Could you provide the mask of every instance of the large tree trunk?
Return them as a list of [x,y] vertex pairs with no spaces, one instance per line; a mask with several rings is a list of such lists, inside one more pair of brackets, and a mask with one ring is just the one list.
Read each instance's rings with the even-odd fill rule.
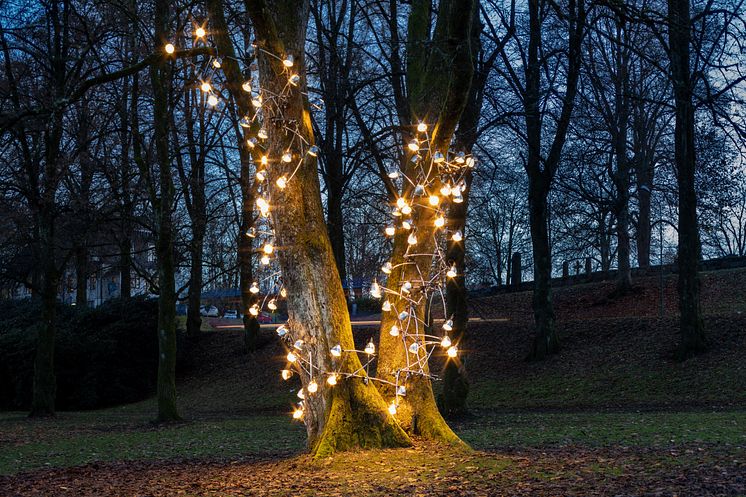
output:
[[[309,148],[314,143],[307,100],[301,92],[305,87],[304,83],[298,89],[292,89],[281,105],[283,119],[266,119],[265,126],[269,135],[267,154],[272,163],[268,192],[272,201],[271,215],[275,231],[275,244],[286,290],[289,316],[288,326],[294,340],[305,340],[302,353],[312,361],[314,378],[319,378],[319,390],[313,394],[307,392],[311,377],[301,370],[300,375],[306,394],[304,417],[310,449],[314,455],[321,456],[355,447],[388,447],[409,445],[409,439],[387,411],[387,406],[372,382],[356,377],[344,378],[333,388],[324,381],[328,373],[338,368],[343,374],[364,370],[356,353],[347,353],[334,360],[329,351],[338,344],[347,351],[355,349],[347,306],[325,224],[316,160],[284,126],[297,126],[297,133]],[[257,45],[280,58],[289,54],[296,58],[291,70],[305,80],[305,34],[308,17],[308,0],[278,0],[269,5],[260,0],[247,1],[247,7],[257,33]],[[262,54],[259,58],[259,70],[262,89],[276,95],[286,90],[289,75],[275,58]],[[283,190],[274,183],[282,174],[291,175],[298,162],[299,166],[293,178]],[[288,150],[292,151],[295,162],[291,166],[276,159]],[[279,111],[274,107],[264,111],[268,113]]]
[[[200,314],[200,307],[203,278],[203,256],[204,234],[205,229],[204,224],[204,219],[192,219],[192,229],[190,273],[190,281],[187,298],[187,313],[186,330],[187,336],[193,339],[199,337],[202,322]],[[195,217],[204,218],[204,209],[198,212],[195,201]]]
[[[382,314],[380,336],[380,356],[377,370],[380,377],[406,387],[406,396],[397,396],[400,403],[396,416],[404,428],[415,434],[455,444],[463,444],[442,418],[435,401],[424,347],[420,347],[415,355],[408,350],[413,340],[421,344],[425,342],[423,326],[417,323],[430,322],[426,312],[426,294],[430,291],[422,287],[423,280],[429,280],[435,251],[435,210],[428,206],[426,197],[411,199],[417,242],[413,255],[409,253],[408,231],[399,228],[394,238],[390,262],[396,269],[387,277],[386,288],[393,310]],[[447,156],[453,135],[468,100],[474,70],[471,43],[471,27],[476,3],[469,0],[441,0],[438,4],[434,31],[432,27],[431,1],[417,0],[412,3],[408,24],[406,84],[410,110],[409,115],[419,116],[429,127],[429,149],[420,160],[413,162],[409,153],[403,159],[402,171],[406,177],[420,177],[427,187],[437,192],[442,180],[436,171],[423,173],[418,164],[430,164],[436,152]],[[413,283],[412,294],[407,298],[400,293],[403,282]],[[412,198],[412,185],[405,183],[400,197]],[[394,325],[406,327],[406,333],[394,336],[389,332]],[[406,323],[400,323],[398,313],[406,310],[410,316]],[[394,389],[388,385],[382,389],[385,395],[395,397]]]
[[[175,379],[176,357],[176,311],[175,270],[173,234],[172,205],[174,197],[174,188],[170,155],[168,129],[170,120],[168,113],[168,86],[170,82],[170,63],[164,53],[151,68],[150,72],[154,95],[154,137],[159,173],[160,196],[154,206],[157,219],[157,232],[156,251],[158,267],[159,294],[158,309],[158,330],[159,356],[157,382],[158,421],[171,421],[180,419],[176,404],[176,384]],[[162,50],[168,40],[169,3],[167,0],[155,0],[155,42],[156,50]]]
[[700,282],[698,273],[700,254],[700,244],[697,214],[697,200],[695,188],[695,171],[696,167],[693,94],[692,81],[690,70],[690,52],[691,24],[689,0],[668,0],[669,53],[675,100],[675,159],[677,171],[678,193],[678,284],[680,319],[680,342],[677,355],[682,360],[706,350],[704,327],[700,305]]
[[[638,267],[646,269],[650,267],[651,245],[651,190],[650,183],[644,182],[638,179],[638,197],[639,211],[636,234],[636,240]],[[639,178],[640,174],[638,169],[637,176]]]

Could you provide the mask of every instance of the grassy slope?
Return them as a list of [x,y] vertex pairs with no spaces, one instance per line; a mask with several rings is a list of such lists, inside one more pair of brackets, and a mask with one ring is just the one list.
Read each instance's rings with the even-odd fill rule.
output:
[[[490,309],[491,316],[509,318],[506,323],[486,323],[472,327],[466,360],[472,381],[471,404],[474,416],[454,423],[458,432],[476,448],[494,450],[614,447],[625,446],[666,451],[672,448],[714,447],[731,455],[746,448],[746,376],[742,360],[746,343],[746,319],[739,313],[745,306],[746,271],[706,275],[704,295],[709,309],[715,309],[707,318],[711,352],[681,365],[668,359],[676,338],[674,318],[656,319],[657,279],[639,281],[638,295],[609,300],[610,286],[599,284],[561,289],[555,293],[563,348],[562,354],[543,363],[527,363],[522,360],[531,338],[529,293],[508,294],[475,303],[476,310]],[[199,366],[179,381],[180,404],[187,423],[155,427],[149,421],[156,409],[152,400],[102,411],[60,414],[55,420],[27,420],[22,413],[0,413],[0,475],[42,467],[77,466],[91,461],[200,459],[243,460],[252,455],[266,457],[298,452],[304,447],[304,429],[287,418],[297,385],[279,380],[283,351],[268,332],[263,350],[250,356],[242,353],[239,332],[207,332],[196,351]],[[361,341],[374,334],[374,330],[355,331]],[[619,317],[625,309],[633,309],[631,318]]]

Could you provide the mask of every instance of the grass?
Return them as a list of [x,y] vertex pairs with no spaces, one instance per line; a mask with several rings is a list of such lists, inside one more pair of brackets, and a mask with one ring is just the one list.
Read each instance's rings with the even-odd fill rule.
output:
[[[69,467],[94,462],[125,461],[154,461],[188,459],[239,460],[248,456],[268,457],[298,453],[304,448],[305,429],[282,414],[197,419],[188,422],[159,426],[150,424],[147,414],[118,409],[101,411],[64,413],[52,420],[30,420],[22,413],[0,413],[0,429],[6,449],[0,452],[0,474],[11,474],[43,467]],[[457,432],[477,450],[500,450],[513,447],[545,447],[578,446],[588,447],[623,446],[643,448],[660,448],[679,446],[717,445],[724,449],[746,446],[746,412],[666,412],[490,413],[478,412],[472,419],[454,424]]]

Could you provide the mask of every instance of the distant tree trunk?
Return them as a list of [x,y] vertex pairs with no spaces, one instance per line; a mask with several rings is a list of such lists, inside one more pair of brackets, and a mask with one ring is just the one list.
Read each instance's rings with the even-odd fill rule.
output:
[[244,146],[240,146],[239,151],[241,166],[240,184],[242,203],[241,228],[238,241],[239,281],[241,297],[241,311],[243,315],[244,333],[244,343],[248,352],[256,350],[260,326],[257,318],[251,315],[250,309],[257,301],[256,296],[250,291],[253,281],[252,255],[253,247],[253,238],[250,234],[254,223],[254,216],[253,207],[255,200],[252,188],[251,167],[251,156]]
[[[338,344],[345,350],[355,349],[347,306],[325,224],[316,159],[299,149],[299,142],[282,127],[288,123],[297,123],[299,135],[309,146],[314,143],[307,100],[301,92],[306,87],[303,83],[298,90],[291,91],[283,105],[283,119],[264,122],[269,135],[267,154],[271,157],[278,157],[290,149],[301,162],[293,178],[284,190],[276,187],[274,180],[282,174],[289,174],[296,167],[279,164],[273,165],[268,189],[274,204],[271,210],[279,261],[287,294],[289,318],[288,325],[293,335],[309,344],[308,351],[322,378],[333,366],[329,350]],[[304,414],[310,449],[315,456],[326,456],[333,452],[358,447],[392,447],[409,445],[409,439],[386,409],[386,404],[374,385],[359,378],[347,378],[332,387],[320,381],[318,393],[306,396]],[[308,0],[278,0],[268,4],[261,0],[247,1],[247,8],[256,31],[258,45],[278,57],[294,55],[293,71],[305,80],[305,36],[308,18]],[[281,94],[287,87],[288,77],[281,63],[271,56],[259,55],[259,71],[262,88],[272,94]],[[343,372],[360,371],[362,367],[357,354],[343,354],[339,366]],[[300,375],[305,389],[311,379],[303,371]]]
[[[646,269],[650,267],[651,227],[651,193],[649,183],[644,183],[638,179],[638,198],[639,210],[636,234],[636,240],[638,267]],[[637,174],[639,176],[639,170]]]
[[[158,266],[159,298],[158,305],[158,330],[159,356],[157,386],[158,414],[158,422],[180,420],[176,404],[176,384],[175,380],[176,358],[176,310],[175,271],[172,210],[174,195],[168,131],[169,124],[168,89],[171,78],[170,64],[164,52],[151,67],[150,72],[154,95],[153,109],[154,129],[154,137],[159,174],[160,195],[155,204],[155,211],[157,218],[157,232],[156,251]],[[161,52],[168,41],[169,5],[168,0],[155,0],[155,48]]]
[[678,196],[678,284],[680,319],[680,342],[677,355],[682,360],[706,350],[705,334],[700,305],[700,282],[698,273],[700,254],[700,244],[697,214],[697,198],[695,188],[695,175],[696,165],[694,121],[693,86],[690,65],[691,22],[689,0],[668,0],[669,53],[675,101],[675,161],[677,170]]
[[[241,163],[240,184],[242,204],[241,225],[238,242],[239,285],[241,296],[241,311],[243,315],[244,333],[244,341],[247,351],[256,350],[260,326],[258,320],[248,312],[257,299],[250,291],[253,280],[252,255],[253,245],[252,229],[254,225],[254,202],[253,177],[251,173],[251,152],[244,141],[239,148],[239,158]],[[221,66],[226,79],[226,85],[241,115],[251,118],[256,114],[251,104],[249,94],[242,89],[244,78],[237,60],[233,43],[229,35],[229,28],[225,18],[225,8],[223,0],[206,0],[206,6],[214,28],[213,39],[219,52],[225,55]],[[256,119],[246,132],[246,136],[255,135],[259,128],[259,123]]]
[[549,224],[548,197],[561,156],[573,110],[581,63],[581,48],[584,35],[586,14],[584,0],[570,0],[568,4],[569,17],[568,28],[568,62],[566,89],[552,142],[546,158],[542,159],[542,112],[540,108],[542,61],[540,57],[540,49],[542,42],[542,18],[540,0],[528,1],[529,25],[527,60],[525,75],[524,106],[526,126],[527,154],[525,166],[529,181],[528,204],[534,268],[533,308],[535,321],[535,334],[528,360],[539,360],[557,352],[559,348],[559,338],[556,331],[551,292],[551,272],[552,266],[549,239]]
[[201,295],[203,279],[203,256],[204,234],[205,231],[204,224],[192,221],[192,229],[190,273],[190,283],[188,288],[187,303],[187,313],[186,332],[189,337],[193,339],[199,337],[202,322],[200,313]]
[[339,167],[339,171],[334,173],[327,171],[329,176],[327,192],[327,227],[338,271],[343,284],[347,284],[346,261],[344,231],[344,215],[342,207],[343,201],[343,196],[342,179],[338,177],[341,172],[342,164],[329,167]]
[[87,280],[88,252],[86,247],[81,246],[76,248],[75,253],[76,292],[76,299],[75,303],[78,308],[85,308],[88,302],[87,297]]

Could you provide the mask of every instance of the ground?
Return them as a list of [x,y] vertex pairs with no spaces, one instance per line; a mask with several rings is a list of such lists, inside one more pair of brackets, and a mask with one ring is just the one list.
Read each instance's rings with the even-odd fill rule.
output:
[[[167,425],[151,424],[155,409],[153,400],[106,410],[60,413],[55,420],[29,420],[23,412],[0,413],[0,496],[63,495],[117,496],[330,495],[537,495],[609,495],[746,496],[746,311],[746,270],[705,274],[703,295],[710,351],[682,364],[670,359],[676,342],[674,280],[669,277],[663,283],[666,316],[658,318],[659,286],[656,277],[638,280],[635,295],[613,298],[613,284],[583,285],[557,290],[556,304],[563,349],[559,355],[545,362],[530,363],[523,360],[530,343],[530,293],[517,293],[473,299],[473,313],[486,319],[503,319],[472,325],[465,360],[472,382],[469,417],[451,422],[457,433],[475,449],[463,453],[417,440],[413,449],[355,452],[313,462],[304,453],[304,429],[288,419],[297,385],[279,380],[282,351],[268,331],[261,351],[248,356],[241,351],[241,334],[227,330],[206,331],[194,353],[196,366],[179,379],[180,403],[186,422]],[[356,339],[364,342],[376,330],[356,329]]]

